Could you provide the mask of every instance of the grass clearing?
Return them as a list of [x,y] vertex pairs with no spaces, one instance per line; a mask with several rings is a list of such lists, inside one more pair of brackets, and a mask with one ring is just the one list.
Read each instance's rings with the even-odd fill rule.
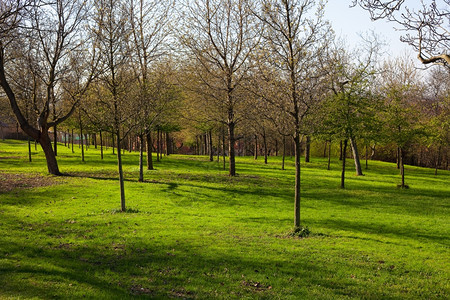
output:
[[[338,161],[334,161],[331,171],[326,171],[326,159],[314,158],[312,163],[302,163],[302,224],[308,226],[313,235],[305,239],[288,238],[287,234],[293,225],[294,160],[287,160],[286,171],[281,171],[281,158],[269,157],[269,165],[249,157],[237,157],[237,177],[229,178],[218,162],[209,162],[206,157],[172,155],[155,164],[156,170],[145,172],[145,183],[138,183],[138,157],[136,153],[124,153],[124,163],[127,213],[119,213],[120,200],[115,157],[109,148],[102,162],[99,152],[91,147],[86,153],[86,163],[81,162],[79,148],[73,153],[62,145],[58,147],[60,170],[70,176],[58,177],[46,175],[46,166],[42,151],[35,151],[32,163],[27,162],[27,143],[8,140],[0,143],[0,182],[20,182],[11,189],[0,189],[0,298],[129,298],[138,297],[161,298],[253,298],[312,299],[381,298],[438,299],[447,298],[450,293],[450,218],[450,171],[440,171],[438,176],[433,175],[434,170],[406,166],[406,182],[411,188],[404,190],[395,188],[400,179],[394,164],[372,161],[362,177],[353,176],[352,161],[349,161],[345,191],[339,189],[340,169]],[[41,178],[46,184],[30,183],[22,178]]]

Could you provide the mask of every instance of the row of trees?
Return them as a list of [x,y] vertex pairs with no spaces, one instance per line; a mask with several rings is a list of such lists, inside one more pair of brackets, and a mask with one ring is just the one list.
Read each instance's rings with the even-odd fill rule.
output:
[[[351,51],[335,38],[330,25],[324,18],[325,2],[310,0],[216,0],[173,2],[134,0],[112,0],[72,1],[7,0],[0,5],[0,84],[23,131],[40,144],[46,156],[49,174],[61,175],[56,160],[57,144],[51,145],[49,127],[55,133],[70,126],[113,135],[117,154],[122,210],[126,210],[121,153],[122,142],[132,133],[140,140],[140,181],[143,181],[144,153],[147,152],[147,168],[152,170],[152,132],[170,132],[182,129],[183,143],[200,137],[212,161],[214,148],[228,155],[229,176],[236,176],[235,147],[237,141],[253,139],[255,146],[253,154],[258,155],[258,137],[267,161],[270,136],[285,147],[287,138],[292,137],[295,157],[294,227],[300,227],[300,186],[301,180],[300,157],[304,140],[308,161],[311,138],[340,143],[343,161],[341,186],[344,187],[346,154],[348,145],[351,149],[357,175],[363,175],[358,145],[364,144],[366,148],[392,143],[397,147],[399,166],[402,171],[405,154],[419,137],[446,154],[449,142],[449,111],[448,62],[445,55],[429,55],[437,44],[431,44],[430,32],[420,27],[416,37],[406,41],[415,45],[422,63],[442,63],[425,82],[407,58],[387,61],[381,66],[378,56],[380,45],[375,37],[367,37],[359,50]],[[395,10],[399,8],[389,3],[379,8],[380,1],[355,1],[372,12],[375,18],[388,17],[395,21]],[[420,13],[408,10],[411,16]]]

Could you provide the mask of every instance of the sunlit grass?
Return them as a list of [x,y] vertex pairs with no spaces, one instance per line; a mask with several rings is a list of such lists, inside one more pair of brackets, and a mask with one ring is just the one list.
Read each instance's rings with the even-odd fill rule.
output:
[[432,170],[407,166],[406,175],[408,190],[396,189],[400,179],[394,164],[370,161],[364,176],[356,177],[349,161],[345,191],[339,188],[340,165],[335,158],[331,171],[326,171],[326,159],[314,158],[311,164],[302,164],[302,224],[310,228],[312,235],[305,239],[288,238],[287,233],[293,227],[293,200],[294,168],[292,159],[288,158],[285,171],[281,171],[281,158],[269,157],[269,165],[249,157],[237,157],[237,177],[229,178],[221,163],[211,162],[205,157],[172,155],[155,164],[156,170],[145,172],[145,183],[138,183],[138,158],[136,153],[124,153],[128,213],[117,212],[120,206],[115,157],[109,148],[102,162],[98,151],[91,147],[86,153],[86,163],[81,162],[80,151],[76,146],[74,155],[60,144],[58,159],[61,171],[69,175],[61,178],[46,175],[45,161],[39,148],[34,154],[32,163],[27,162],[27,146],[24,142],[0,141],[0,174],[34,174],[54,181],[52,185],[32,188],[18,188],[0,194],[0,298],[126,298],[138,296],[154,298],[280,298],[284,299],[389,298],[429,299],[446,297],[450,292],[449,249],[450,173],[443,170],[435,177]]

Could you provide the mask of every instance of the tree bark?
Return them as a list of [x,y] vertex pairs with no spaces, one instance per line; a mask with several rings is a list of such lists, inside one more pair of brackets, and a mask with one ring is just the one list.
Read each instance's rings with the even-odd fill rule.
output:
[[28,138],[28,150],[29,162],[32,162],[32,158],[31,147],[31,141],[29,137]]
[[79,123],[80,127],[80,142],[82,158],[82,162],[84,162],[85,161],[84,156],[84,148],[83,133],[83,129],[82,122],[81,119]]
[[121,211],[124,212],[126,211],[125,200],[124,180],[122,162],[121,145],[120,134],[120,130],[118,127],[116,130],[116,137],[117,155],[118,165],[119,179],[120,191],[121,207]]
[[157,148],[156,146],[157,158],[157,162],[161,161],[160,160],[160,129],[157,129],[157,142],[156,140],[157,146],[156,144]]
[[[343,190],[345,187],[345,170],[346,156],[347,146],[348,142],[346,138],[343,143],[342,154],[342,165],[341,180],[341,184],[340,186]],[[342,141],[341,142],[342,144]]]
[[310,162],[310,146],[311,140],[309,135],[306,136],[305,154],[305,162]]
[[147,170],[152,170],[154,169],[153,165],[152,152],[152,147],[153,143],[151,135],[151,131],[147,129],[146,131],[146,135],[147,145],[146,143],[147,149]]
[[268,162],[268,151],[266,135],[265,131],[263,131],[263,138],[264,154],[264,163],[267,164]]
[[225,134],[225,129],[226,128],[222,127],[222,148],[223,164],[223,170],[226,170],[226,151]]
[[286,136],[283,136],[283,148],[282,161],[282,165],[281,169],[284,170],[285,170],[285,165],[286,149]]
[[41,134],[39,141],[45,155],[47,162],[48,171],[50,174],[57,175],[62,175],[59,170],[57,162],[56,157],[54,154],[52,144],[48,134]]
[[350,137],[350,142],[352,150],[355,166],[356,175],[359,176],[363,176],[362,168],[361,166],[359,154],[356,141],[355,140],[353,137]]
[[208,134],[209,140],[208,138],[209,144],[209,160],[212,162],[214,159],[213,154],[214,156],[213,150],[212,133],[212,132],[213,131],[209,130]]
[[342,161],[343,157],[343,142],[341,139],[340,144],[340,153],[339,160]]

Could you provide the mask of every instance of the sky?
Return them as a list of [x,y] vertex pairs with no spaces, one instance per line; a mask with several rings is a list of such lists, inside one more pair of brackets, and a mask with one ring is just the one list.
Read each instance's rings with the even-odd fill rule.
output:
[[350,8],[351,0],[329,0],[326,9],[325,16],[332,24],[332,26],[337,36],[345,39],[351,50],[363,41],[359,35],[374,31],[386,44],[383,50],[386,52],[384,56],[394,57],[401,56],[406,52],[410,53],[412,51],[410,46],[400,41],[401,32],[395,30],[394,28],[396,24],[384,20],[370,21],[370,13],[357,6]]

